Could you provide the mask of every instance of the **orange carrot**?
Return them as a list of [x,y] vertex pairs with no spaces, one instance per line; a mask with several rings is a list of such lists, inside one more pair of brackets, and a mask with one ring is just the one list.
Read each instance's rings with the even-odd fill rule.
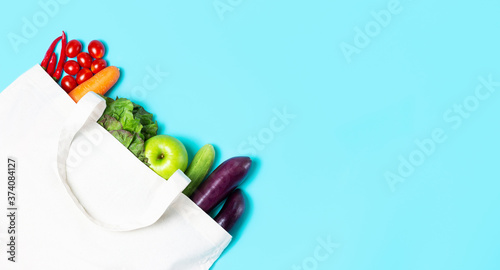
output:
[[80,85],[79,85],[68,94],[77,103],[83,96],[89,92],[94,92],[98,94],[105,95],[108,90],[116,83],[120,76],[120,72],[118,68],[114,66],[108,66]]

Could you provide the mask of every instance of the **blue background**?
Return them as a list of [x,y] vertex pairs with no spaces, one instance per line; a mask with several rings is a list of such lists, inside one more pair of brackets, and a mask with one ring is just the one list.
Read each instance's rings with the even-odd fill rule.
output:
[[[80,39],[86,46],[93,38],[105,41],[108,51],[104,59],[122,69],[122,78],[109,95],[133,99],[154,113],[163,133],[173,135],[185,143],[191,156],[206,142],[216,145],[218,163],[232,156],[250,154],[255,160],[254,170],[244,185],[250,206],[233,242],[213,268],[218,270],[231,269],[499,269],[500,221],[498,214],[500,206],[498,161],[500,126],[500,91],[489,91],[479,78],[490,79],[490,90],[500,89],[496,81],[500,81],[500,3],[496,1],[398,1],[251,1],[227,0],[215,2],[228,10],[218,13],[212,1],[139,1],[125,4],[121,1],[72,1],[51,6],[51,17],[38,2],[10,1],[3,3],[0,13],[0,89],[7,87],[14,79],[41,60],[51,41],[64,29],[71,39]],[[152,89],[141,88],[150,68],[166,72]],[[39,20],[35,32],[23,33],[24,19],[33,23],[34,17]],[[435,129],[443,133],[444,142],[429,142]],[[391,186],[387,181],[388,172],[399,176],[401,181]],[[10,40],[14,34],[25,39],[22,44],[14,45]],[[335,242],[335,248],[325,249],[320,242]],[[276,118],[285,111],[291,117],[284,122]],[[458,103],[465,107],[465,113],[455,112]],[[356,46],[350,54],[343,51],[346,46]],[[482,86],[481,98],[476,97],[476,87]],[[417,145],[426,144],[427,154]]]

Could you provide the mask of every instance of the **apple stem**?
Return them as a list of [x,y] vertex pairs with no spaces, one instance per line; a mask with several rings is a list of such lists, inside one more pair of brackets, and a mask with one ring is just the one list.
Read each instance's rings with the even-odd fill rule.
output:
[[159,158],[162,159],[164,158],[164,154],[161,154]]

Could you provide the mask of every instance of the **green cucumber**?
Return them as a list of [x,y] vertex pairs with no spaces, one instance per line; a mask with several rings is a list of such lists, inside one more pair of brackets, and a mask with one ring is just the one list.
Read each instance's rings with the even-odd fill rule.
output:
[[191,196],[205,178],[209,172],[213,164],[215,156],[215,152],[214,147],[210,144],[206,144],[197,152],[192,161],[186,171],[186,175],[191,179],[191,183],[187,186],[183,192],[187,197]]

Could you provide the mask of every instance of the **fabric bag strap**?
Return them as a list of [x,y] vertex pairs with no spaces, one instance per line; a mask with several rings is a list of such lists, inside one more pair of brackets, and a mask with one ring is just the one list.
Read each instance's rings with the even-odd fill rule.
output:
[[[163,199],[152,205],[147,203],[143,203],[144,208],[143,210],[146,214],[138,218],[117,219],[116,224],[112,224],[114,220],[105,222],[96,218],[89,213],[76,195],[68,181],[67,162],[69,156],[72,143],[77,133],[81,131],[83,127],[92,122],[97,122],[106,108],[106,103],[103,98],[92,92],[90,92],[83,97],[76,105],[63,125],[58,142],[57,169],[60,178],[68,194],[78,208],[89,220],[103,228],[114,231],[129,231],[145,227],[155,223],[189,183],[190,179],[184,175],[181,171],[177,171],[167,182],[159,176],[156,178],[161,188],[152,189],[137,191],[138,192],[145,192],[149,194],[155,194]],[[128,220],[127,224],[123,224],[123,220]],[[124,211],[115,211],[121,213]]]
[[108,227],[104,224],[89,215],[73,192],[68,182],[67,177],[66,161],[67,161],[69,155],[71,143],[76,135],[82,128],[86,124],[90,122],[96,122],[100,117],[106,108],[106,104],[105,100],[96,94],[91,92],[83,97],[77,104],[65,123],[61,131],[58,144],[57,167],[60,178],[67,192],[76,205],[86,217],[99,226]]

